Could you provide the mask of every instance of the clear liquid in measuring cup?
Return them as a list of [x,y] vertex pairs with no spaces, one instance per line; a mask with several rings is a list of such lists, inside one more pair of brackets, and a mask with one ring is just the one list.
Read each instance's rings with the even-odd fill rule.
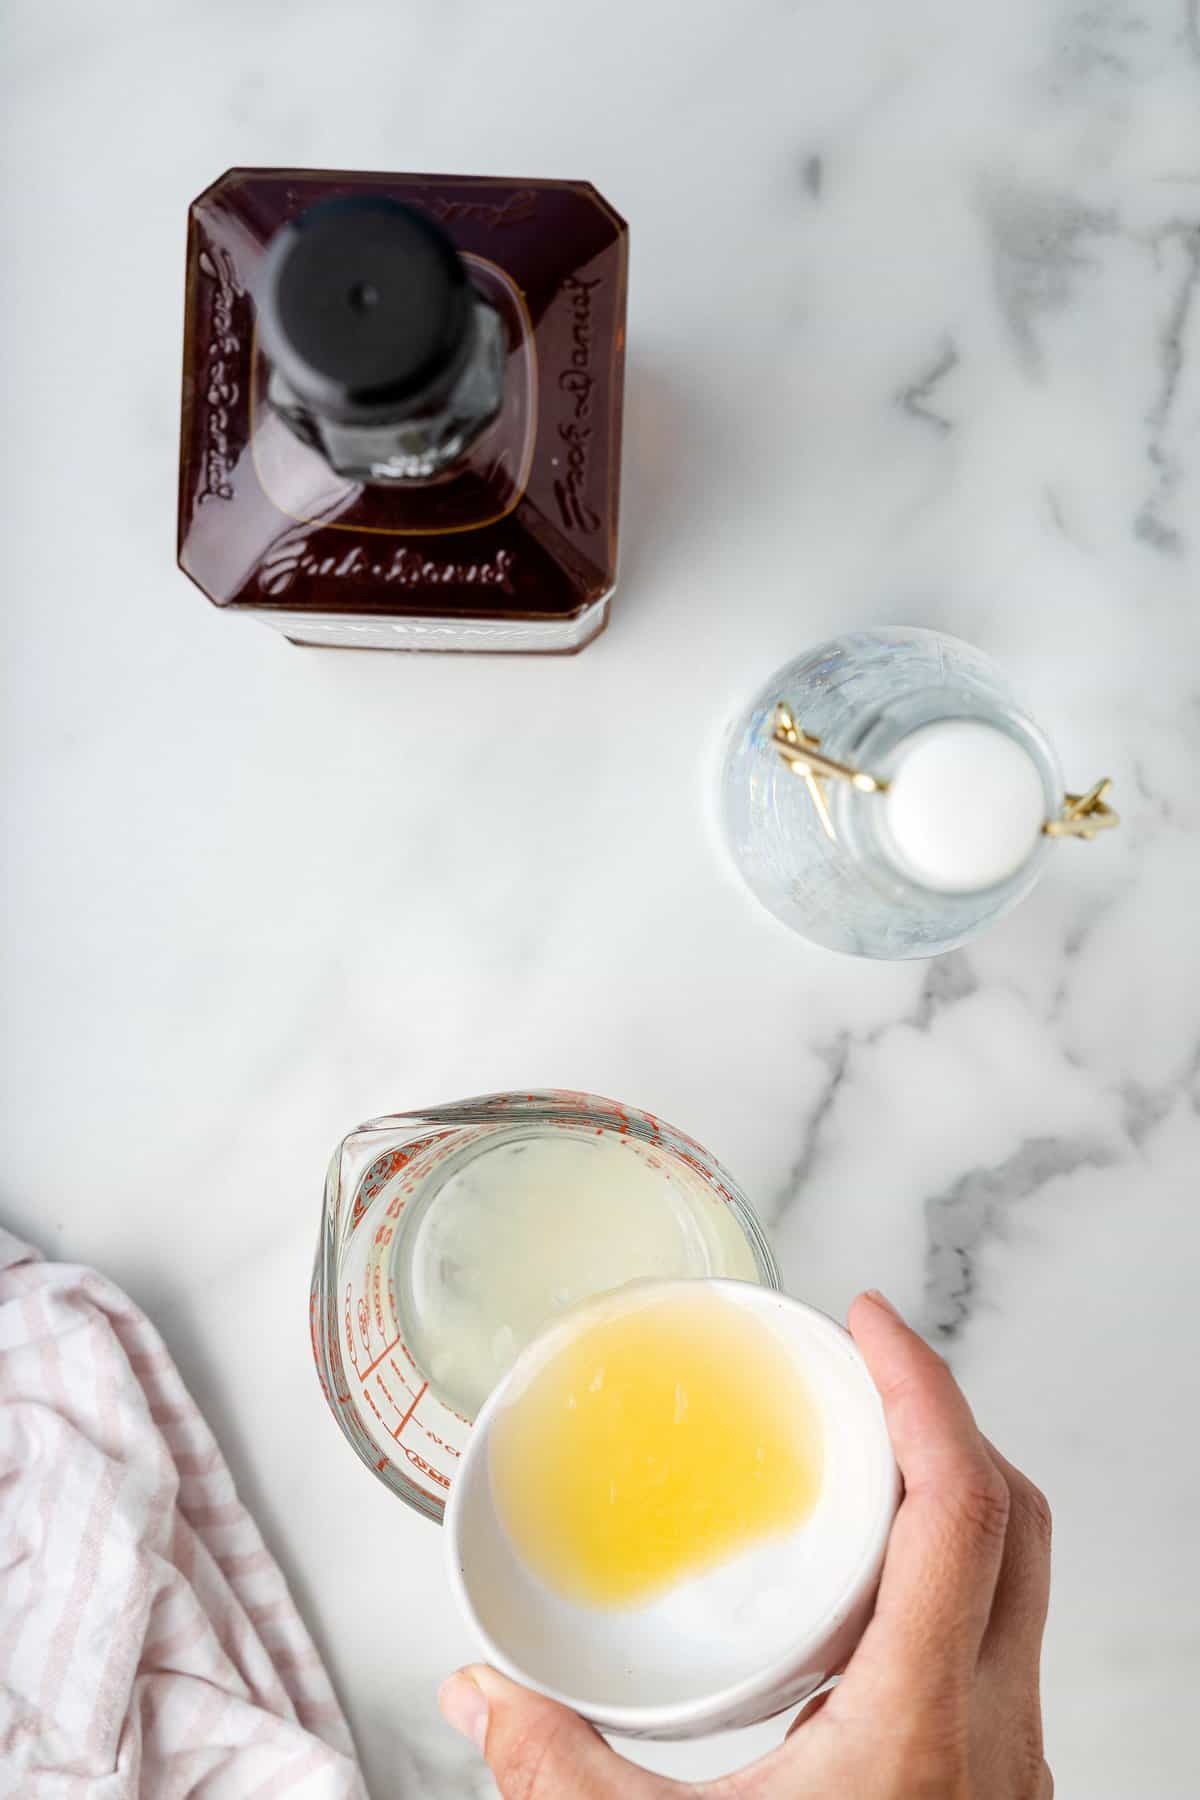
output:
[[529,1341],[572,1306],[636,1280],[721,1276],[751,1281],[759,1279],[753,1254],[729,1208],[685,1168],[667,1167],[649,1146],[624,1136],[557,1129],[552,1132],[515,1134],[486,1144],[447,1168],[443,1180],[407,1212],[394,1249],[393,1278],[397,1310],[404,1339],[434,1394],[466,1418],[471,1419]]

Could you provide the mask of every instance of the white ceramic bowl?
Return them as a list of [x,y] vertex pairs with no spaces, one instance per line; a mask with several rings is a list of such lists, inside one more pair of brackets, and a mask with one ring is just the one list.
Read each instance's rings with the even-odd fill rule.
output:
[[691,1282],[643,1282],[580,1309],[532,1343],[482,1408],[445,1511],[445,1541],[450,1583],[488,1661],[508,1676],[576,1710],[606,1733],[658,1739],[686,1738],[750,1725],[799,1703],[846,1663],[869,1619],[901,1487],[878,1394],[850,1334],[827,1316],[783,1294],[724,1279],[703,1284],[770,1327],[791,1353],[821,1416],[824,1458],[821,1492],[812,1515],[792,1535],[763,1544],[644,1603],[617,1608],[591,1607],[553,1593],[519,1558],[494,1509],[490,1477],[489,1436],[496,1417],[534,1371],[587,1323],[695,1287]]

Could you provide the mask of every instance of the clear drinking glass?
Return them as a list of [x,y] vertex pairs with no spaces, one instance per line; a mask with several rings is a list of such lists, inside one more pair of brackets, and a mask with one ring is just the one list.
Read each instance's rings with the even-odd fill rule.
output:
[[[438,1239],[438,1215],[457,1193],[467,1207],[501,1196],[519,1224],[519,1189],[511,1159],[549,1143],[560,1160],[564,1143],[578,1160],[597,1147],[612,1152],[598,1195],[612,1174],[613,1211],[634,1196],[652,1197],[663,1225],[642,1267],[619,1226],[608,1232],[595,1192],[585,1208],[592,1234],[576,1267],[568,1238],[567,1277],[550,1294],[541,1324],[525,1315],[524,1328],[496,1346],[498,1380],[538,1328],[579,1302],[632,1280],[732,1275],[775,1290],[781,1287],[776,1261],[750,1205],[732,1178],[698,1143],[649,1114],[584,1093],[553,1090],[492,1096],[367,1122],[342,1140],[329,1165],[310,1304],[313,1352],[326,1400],[357,1454],[390,1489],[438,1523],[470,1432],[472,1413],[434,1372],[424,1334],[422,1290],[457,1275]],[[563,1185],[564,1239],[575,1229],[572,1185]],[[503,1169],[504,1182],[488,1184],[487,1169]]]
[[955,894],[923,886],[904,870],[887,838],[886,810],[874,795],[840,779],[823,783],[829,818],[824,823],[809,787],[782,759],[773,736],[777,709],[782,703],[824,755],[887,781],[900,745],[934,721],[970,720],[997,728],[1026,750],[1042,782],[1047,821],[1060,816],[1064,787],[1054,752],[1039,728],[1022,712],[997,665],[970,645],[945,634],[913,628],[889,628],[847,634],[814,648],[777,672],[734,724],[725,749],[719,792],[723,831],[738,869],[761,903],[791,929],[830,949],[876,958],[925,958],[948,950],[977,935],[1027,894],[1041,874],[1052,838],[1042,835],[1026,860],[1006,879],[983,889]]

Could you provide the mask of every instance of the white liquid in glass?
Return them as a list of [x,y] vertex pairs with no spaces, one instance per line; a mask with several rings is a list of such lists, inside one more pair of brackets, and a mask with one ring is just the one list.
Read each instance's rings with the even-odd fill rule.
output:
[[638,1280],[721,1276],[750,1281],[760,1280],[753,1253],[733,1212],[699,1178],[637,1139],[571,1130],[524,1134],[488,1145],[460,1163],[434,1191],[411,1207],[398,1238],[393,1268],[397,1309],[406,1342],[435,1395],[471,1419],[523,1349],[542,1329],[578,1303]]

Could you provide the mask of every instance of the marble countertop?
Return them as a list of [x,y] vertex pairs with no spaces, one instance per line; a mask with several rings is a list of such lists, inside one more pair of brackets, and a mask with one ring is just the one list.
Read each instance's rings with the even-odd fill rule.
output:
[[[443,1587],[435,1530],[370,1480],[328,1418],[310,1363],[305,1312],[324,1161],[341,1133],[368,1115],[505,1087],[561,1084],[625,1098],[691,1130],[730,1166],[764,1213],[792,1291],[840,1313],[859,1285],[881,1285],[945,1350],[989,1433],[1047,1489],[1057,1513],[1057,1569],[1045,1677],[1048,1744],[1064,1800],[1181,1800],[1194,1793],[1197,1636],[1200,917],[1200,18],[1195,0],[781,1],[469,5],[124,2],[111,8],[12,0],[4,26],[7,429],[4,642],[4,1219],[51,1254],[98,1263],[153,1314],[202,1404],[330,1662],[377,1800],[485,1795],[489,1781],[434,1713],[435,1685],[470,1649]],[[172,565],[185,209],[192,195],[236,162],[588,176],[632,222],[632,271],[622,579],[610,631],[577,659],[463,659],[299,651],[210,607]],[[1004,663],[1078,784],[1111,773],[1124,829],[1092,845],[1066,845],[1034,896],[979,944],[931,965],[869,965],[811,950],[756,909],[720,860],[709,816],[713,745],[724,721],[775,665],[842,626],[918,622],[964,635]],[[777,1725],[736,1740],[642,1753],[665,1769],[713,1774],[775,1740]]]

